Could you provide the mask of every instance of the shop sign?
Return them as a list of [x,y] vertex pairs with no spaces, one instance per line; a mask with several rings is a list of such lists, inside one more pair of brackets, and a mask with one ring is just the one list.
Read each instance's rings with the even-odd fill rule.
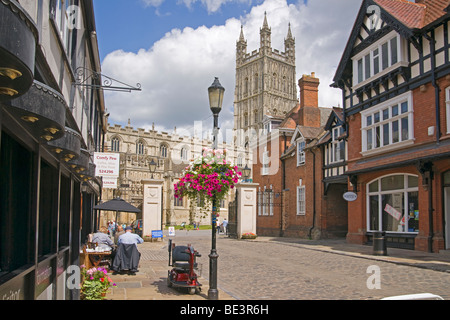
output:
[[402,213],[397,210],[393,207],[388,204],[387,203],[384,210],[398,221],[399,221],[402,215]]
[[344,200],[351,202],[357,200],[357,194],[353,192],[348,192],[343,195]]
[[119,166],[120,154],[116,153],[97,153],[97,151],[94,155],[94,163],[96,166],[96,170],[95,175],[105,177],[119,177]]
[[118,189],[117,178],[102,177],[104,178],[102,180],[103,184],[103,188],[108,189]]

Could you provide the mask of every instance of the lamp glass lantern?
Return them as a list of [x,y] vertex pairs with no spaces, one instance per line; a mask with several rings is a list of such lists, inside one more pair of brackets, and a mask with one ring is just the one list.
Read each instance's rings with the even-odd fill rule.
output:
[[153,174],[156,170],[157,165],[155,161],[154,160],[153,158],[149,164],[149,169],[152,174],[152,180],[153,178]]
[[247,164],[243,170],[242,169],[243,176],[245,180],[249,179],[249,178],[251,174],[251,170],[248,166]]
[[213,83],[208,89],[210,108],[214,115],[218,115],[220,112],[222,108],[223,100],[225,89],[220,83],[218,77],[215,77],[215,79]]

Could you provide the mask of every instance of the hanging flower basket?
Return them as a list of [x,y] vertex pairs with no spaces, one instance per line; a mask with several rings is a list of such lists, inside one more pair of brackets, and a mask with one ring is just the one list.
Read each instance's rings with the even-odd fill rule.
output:
[[234,166],[226,161],[226,150],[215,150],[203,148],[202,155],[190,163],[185,169],[182,176],[174,186],[174,197],[179,198],[187,196],[193,201],[197,201],[198,198],[204,202],[204,205],[212,204],[213,206],[223,199],[239,180],[239,177],[242,175],[237,166]]

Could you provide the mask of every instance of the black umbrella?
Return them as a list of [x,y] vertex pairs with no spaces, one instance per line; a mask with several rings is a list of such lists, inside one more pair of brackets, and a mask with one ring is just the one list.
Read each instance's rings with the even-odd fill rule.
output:
[[117,216],[118,212],[126,212],[139,213],[142,211],[141,210],[135,207],[124,200],[120,198],[116,198],[111,200],[110,200],[101,204],[94,206],[94,209],[98,210],[115,211],[116,211],[116,222],[117,220]]

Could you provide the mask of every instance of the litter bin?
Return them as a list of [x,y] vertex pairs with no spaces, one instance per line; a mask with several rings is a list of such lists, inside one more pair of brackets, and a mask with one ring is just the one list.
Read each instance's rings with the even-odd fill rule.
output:
[[373,255],[380,256],[387,256],[387,250],[385,236],[385,232],[374,232],[373,235]]

